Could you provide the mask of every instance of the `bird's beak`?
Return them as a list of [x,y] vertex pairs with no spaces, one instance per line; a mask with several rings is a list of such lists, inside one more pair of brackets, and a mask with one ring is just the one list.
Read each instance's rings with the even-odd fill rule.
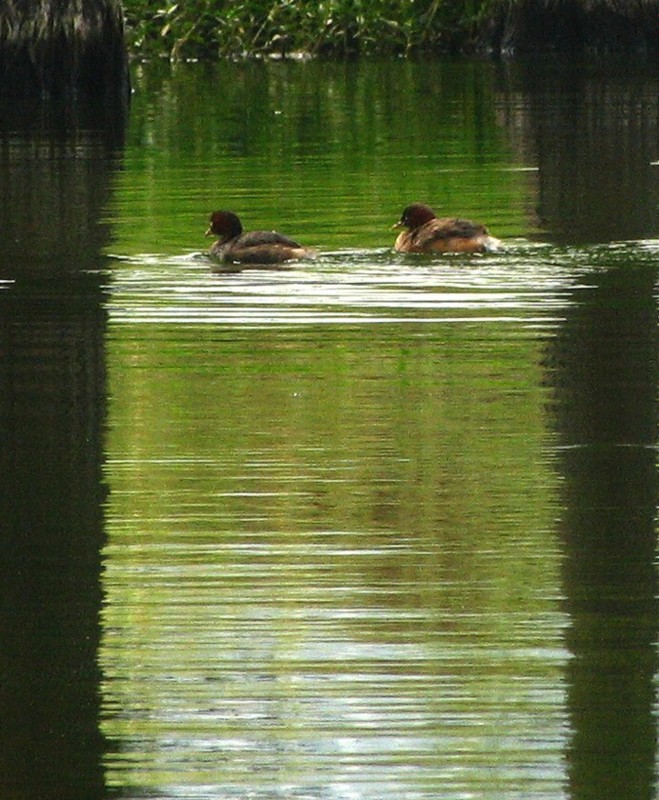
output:
[[205,236],[212,236],[213,234],[212,227],[209,227],[205,233]]
[[405,226],[404,225],[402,221],[403,220],[399,220],[391,226],[391,230],[397,229]]

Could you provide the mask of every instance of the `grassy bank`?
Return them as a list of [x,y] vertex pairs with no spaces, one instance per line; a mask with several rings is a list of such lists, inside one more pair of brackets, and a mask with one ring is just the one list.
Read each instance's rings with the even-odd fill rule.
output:
[[464,51],[474,44],[484,9],[493,0],[187,0],[181,3],[170,0],[125,0],[130,51],[137,56],[167,55],[176,59],[201,58],[299,52],[320,55],[390,54],[429,50],[444,52]]

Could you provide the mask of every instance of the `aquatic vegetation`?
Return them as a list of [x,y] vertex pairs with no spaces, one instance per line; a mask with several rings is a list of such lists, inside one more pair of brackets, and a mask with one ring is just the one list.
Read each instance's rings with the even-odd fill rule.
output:
[[173,59],[300,53],[317,55],[393,54],[431,48],[445,52],[464,50],[474,40],[480,13],[490,0],[322,0],[191,0],[185,3],[159,0],[127,0],[125,4],[131,50],[140,55],[168,54]]

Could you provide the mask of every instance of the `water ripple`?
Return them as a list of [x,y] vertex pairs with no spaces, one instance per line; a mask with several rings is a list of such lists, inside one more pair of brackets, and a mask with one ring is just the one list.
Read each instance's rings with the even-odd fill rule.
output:
[[121,261],[111,283],[110,319],[116,323],[237,324],[262,325],[386,322],[450,322],[500,320],[518,320],[533,324],[559,317],[567,288],[574,290],[570,269],[551,247],[525,243],[499,254],[482,257],[447,256],[440,259],[404,257],[387,250],[355,250],[324,254],[315,261],[276,268],[233,268],[217,270],[202,253],[179,258],[148,256]]

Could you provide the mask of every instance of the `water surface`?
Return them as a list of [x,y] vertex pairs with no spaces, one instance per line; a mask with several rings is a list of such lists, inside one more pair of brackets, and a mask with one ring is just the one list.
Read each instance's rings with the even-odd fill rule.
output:
[[[124,139],[82,119],[64,133],[48,119],[31,128],[8,122],[0,143],[0,187],[30,181],[34,199],[2,203],[3,228],[15,232],[0,245],[2,419],[7,463],[3,473],[2,756],[0,782],[15,797],[355,798],[654,799],[657,787],[656,422],[657,105],[655,73],[638,68],[396,61],[368,63],[273,63],[137,67],[134,102]],[[207,213],[218,205],[234,209],[250,227],[275,227],[321,249],[318,260],[274,270],[215,271],[203,252]],[[507,248],[487,257],[406,258],[391,252],[391,225],[413,199],[486,222]],[[16,244],[39,236],[37,253]]]

